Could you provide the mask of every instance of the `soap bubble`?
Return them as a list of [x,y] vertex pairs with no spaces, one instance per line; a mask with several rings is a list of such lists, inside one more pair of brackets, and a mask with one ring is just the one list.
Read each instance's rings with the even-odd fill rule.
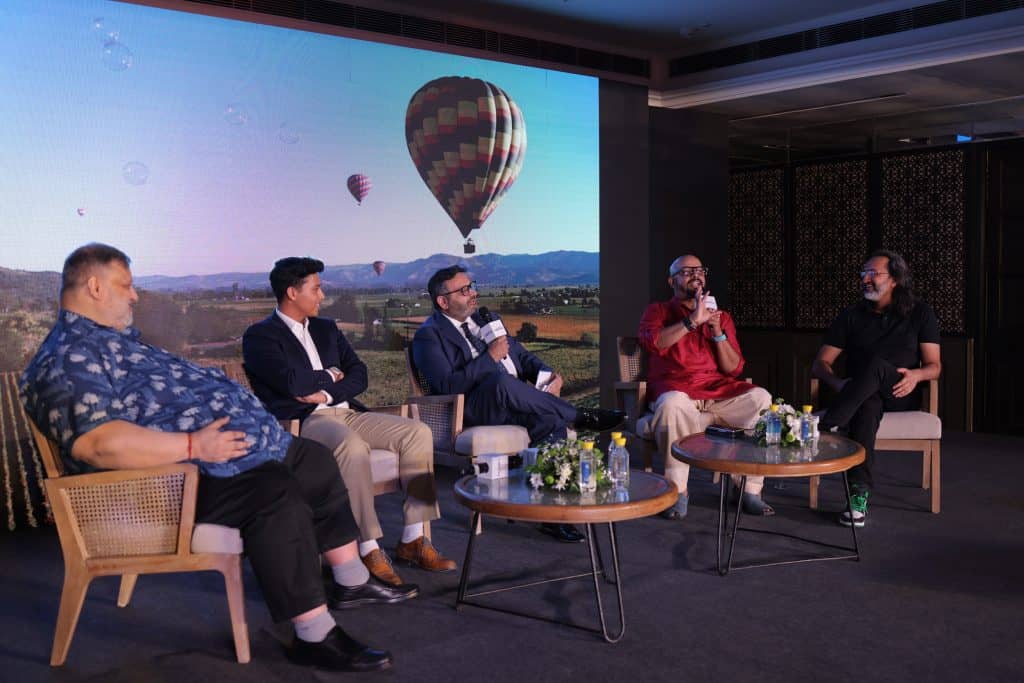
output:
[[101,42],[105,44],[109,42],[117,42],[120,37],[119,30],[108,21],[102,17],[95,17],[91,24],[94,35],[98,36]]
[[147,166],[141,162],[137,161],[132,161],[125,164],[122,169],[122,176],[127,183],[132,185],[139,186],[147,182],[149,174],[149,170]]
[[300,136],[298,132],[286,122],[281,124],[278,130],[278,137],[281,142],[288,145],[293,145],[298,143],[300,139]]
[[241,105],[234,104],[229,104],[225,109],[223,114],[225,121],[234,126],[240,126],[245,125],[248,121],[248,114]]
[[131,67],[133,63],[133,55],[129,48],[122,44],[116,41],[110,41],[104,44],[103,51],[103,62],[106,67],[113,71],[123,71]]

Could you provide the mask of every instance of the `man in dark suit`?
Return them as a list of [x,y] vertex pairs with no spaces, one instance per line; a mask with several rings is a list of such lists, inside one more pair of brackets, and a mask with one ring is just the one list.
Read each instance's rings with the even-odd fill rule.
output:
[[[413,358],[417,368],[426,379],[432,392],[442,394],[461,394],[465,396],[464,422],[465,426],[513,424],[525,427],[533,444],[549,439],[564,439],[569,425],[581,430],[603,431],[614,428],[624,422],[622,411],[579,409],[558,397],[563,379],[515,339],[499,332],[495,335],[493,322],[482,319],[477,311],[477,292],[465,269],[456,265],[436,271],[427,284],[435,311],[416,332],[412,344]],[[570,527],[550,525],[543,528],[564,542],[582,540],[582,535]]]
[[279,308],[267,318],[249,327],[243,338],[244,366],[255,393],[277,419],[302,419],[301,435],[322,443],[333,451],[349,493],[354,515],[360,531],[359,552],[371,574],[388,584],[403,585],[377,540],[383,533],[375,511],[370,460],[370,449],[385,449],[399,454],[399,478],[405,497],[404,507],[405,527],[395,555],[404,562],[431,571],[452,571],[456,563],[442,556],[423,533],[423,523],[440,517],[433,476],[433,444],[430,429],[421,422],[387,414],[370,412],[355,398],[368,387],[367,370],[333,320],[316,317],[323,297],[319,275],[324,263],[312,258],[289,257],[277,261],[269,277]]

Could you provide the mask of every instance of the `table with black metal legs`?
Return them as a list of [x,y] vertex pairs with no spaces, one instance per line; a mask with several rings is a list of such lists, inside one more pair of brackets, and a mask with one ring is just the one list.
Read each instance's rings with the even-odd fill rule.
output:
[[[473,513],[469,536],[456,599],[456,609],[467,605],[570,626],[600,634],[609,643],[619,642],[625,631],[625,614],[622,597],[615,523],[653,515],[672,505],[678,496],[675,486],[658,475],[633,471],[628,489],[604,489],[592,494],[578,494],[531,488],[523,471],[512,471],[507,479],[486,479],[473,475],[464,477],[455,483],[454,498]],[[469,593],[469,581],[475,544],[479,542],[472,530],[477,529],[481,514],[529,522],[584,524],[591,571]],[[588,577],[593,579],[600,629],[486,604],[470,599],[555,582]],[[605,615],[600,586],[601,577],[614,586],[619,618],[618,631],[610,632]],[[606,571],[594,527],[607,525],[611,557],[611,573]]]
[[[738,496],[731,531],[727,530],[729,511],[726,503],[731,476],[740,476],[739,490],[743,490],[748,476],[781,477],[799,477],[842,473],[847,511],[852,515],[852,503],[846,471],[863,462],[865,455],[862,445],[836,434],[822,434],[815,443],[804,446],[760,446],[746,437],[726,438],[699,433],[683,438],[672,445],[672,456],[693,467],[721,473],[716,555],[718,573],[725,576],[730,570],[827,560],[860,559],[860,552],[855,525],[850,525],[853,547],[829,543],[768,529],[757,529],[739,526],[742,509],[742,496]],[[845,553],[789,560],[751,563],[734,567],[732,562],[736,536],[739,531],[783,536],[814,545],[841,550]],[[728,537],[727,561],[723,565],[723,540]]]

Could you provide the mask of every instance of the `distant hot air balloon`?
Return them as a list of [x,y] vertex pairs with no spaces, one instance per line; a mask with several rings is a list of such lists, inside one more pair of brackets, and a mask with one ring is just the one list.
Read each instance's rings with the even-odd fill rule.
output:
[[356,199],[357,203],[361,205],[362,200],[367,196],[372,187],[372,182],[368,176],[361,174],[352,174],[347,180],[347,186],[352,196]]
[[489,82],[474,78],[450,76],[434,80],[421,87],[411,98],[406,112],[406,138],[411,157],[424,182],[467,240],[464,251],[471,254],[470,232],[481,227],[496,208],[519,174],[525,154],[527,138],[524,118],[518,106],[503,90]]
[[378,277],[385,271],[386,267],[386,263],[382,261],[378,260],[373,262],[372,267]]

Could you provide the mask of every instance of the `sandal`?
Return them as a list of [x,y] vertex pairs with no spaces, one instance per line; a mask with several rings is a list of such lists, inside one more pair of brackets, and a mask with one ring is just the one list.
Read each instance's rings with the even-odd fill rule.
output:
[[745,514],[756,516],[764,516],[766,517],[775,515],[774,509],[759,496],[750,493],[744,492],[742,498],[742,507]]
[[686,516],[688,509],[688,494],[681,494],[673,505],[660,513],[659,514],[663,519],[672,520],[680,520]]

